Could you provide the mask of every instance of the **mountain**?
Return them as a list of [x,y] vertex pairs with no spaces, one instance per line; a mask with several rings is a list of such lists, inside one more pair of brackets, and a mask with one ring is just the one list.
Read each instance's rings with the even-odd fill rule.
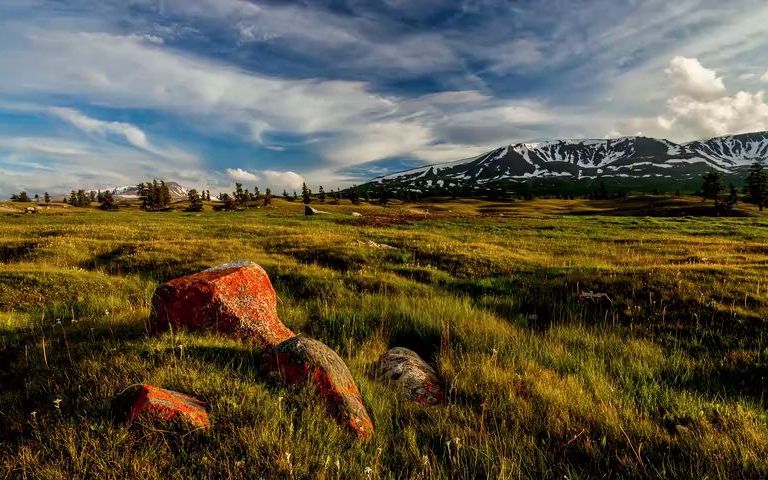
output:
[[[136,185],[118,187],[112,190],[112,194],[119,199],[129,199],[138,198],[138,190]],[[172,200],[179,200],[187,198],[187,189],[175,182],[165,182],[168,187]]]
[[706,171],[714,169],[726,174],[738,174],[756,160],[768,160],[768,131],[719,137],[708,140],[677,144],[667,140],[644,137],[625,137],[613,139],[583,140],[561,140],[531,143],[522,143],[504,146],[478,156],[452,162],[435,164],[375,178],[363,186],[384,185],[396,189],[424,192],[452,189],[473,189],[500,183],[510,184],[527,182],[570,181],[609,179],[614,183],[626,185],[648,184],[663,181],[681,182],[696,180]]

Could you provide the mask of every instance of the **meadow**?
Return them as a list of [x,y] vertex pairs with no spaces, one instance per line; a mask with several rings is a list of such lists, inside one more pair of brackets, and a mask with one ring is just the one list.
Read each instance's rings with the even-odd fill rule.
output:
[[[0,210],[0,478],[59,479],[194,478],[409,479],[470,478],[768,478],[768,401],[765,397],[768,372],[768,219],[743,206],[741,218],[692,217],[701,200],[631,199],[620,204],[596,201],[538,200],[507,203],[472,200],[387,206],[315,205],[330,214],[304,217],[302,204],[275,200],[275,208],[230,212],[142,212],[130,207],[114,212],[60,207],[31,216]],[[146,335],[151,295],[158,283],[239,258],[252,260],[265,267],[279,296],[279,315],[292,330],[320,339],[341,354],[357,380],[377,430],[371,443],[361,444],[336,427],[311,391],[281,387],[259,376],[260,351],[234,340],[185,332]],[[209,403],[213,427],[191,432],[146,422],[126,427],[111,420],[110,400],[126,387],[143,381],[194,395]],[[448,388],[447,404],[429,407],[409,403],[376,377],[373,367],[379,355],[394,346],[410,347],[436,366]],[[605,294],[591,299],[582,292]]]

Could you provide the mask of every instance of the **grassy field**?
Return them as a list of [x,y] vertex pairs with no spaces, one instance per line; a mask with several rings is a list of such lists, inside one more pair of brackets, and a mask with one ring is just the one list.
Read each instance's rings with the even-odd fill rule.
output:
[[[698,201],[679,199],[631,199],[620,203],[547,200],[507,203],[460,201],[383,207],[340,205],[317,206],[331,214],[305,218],[301,204],[277,201],[276,208],[241,212],[143,213],[130,208],[115,212],[57,207],[36,215],[18,215],[6,204],[0,212],[0,478],[69,479],[104,478],[362,478],[765,478],[768,474],[768,401],[765,397],[768,368],[768,220],[743,206],[744,218],[685,217],[701,208]],[[149,338],[145,333],[151,296],[157,283],[238,258],[256,261],[268,271],[279,296],[279,312],[288,327],[326,342],[346,360],[359,383],[377,429],[373,441],[362,446],[338,429],[309,391],[287,389],[259,377],[258,352],[230,339],[186,333]],[[126,427],[110,421],[109,402],[124,387],[142,381],[192,394],[208,402],[214,424],[208,431],[187,432],[148,423]],[[373,376],[373,363],[391,346],[408,346],[436,364],[449,389],[445,406],[427,407],[407,403]],[[606,293],[609,299],[580,299],[579,291]]]

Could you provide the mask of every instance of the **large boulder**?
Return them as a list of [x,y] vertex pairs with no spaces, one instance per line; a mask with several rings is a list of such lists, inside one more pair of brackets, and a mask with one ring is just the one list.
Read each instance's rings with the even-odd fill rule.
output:
[[265,354],[264,367],[266,371],[279,376],[282,380],[295,385],[314,385],[325,401],[329,411],[339,423],[345,426],[359,439],[366,441],[373,436],[373,426],[359,390],[350,371],[338,354],[321,342],[302,335],[298,335],[279,344]]
[[113,409],[118,420],[132,422],[140,418],[148,418],[164,421],[176,421],[184,423],[195,428],[207,428],[210,424],[205,403],[197,399],[181,393],[146,384],[130,387],[115,398],[113,402]]
[[155,333],[178,328],[216,332],[253,341],[265,348],[273,346],[294,335],[279,319],[276,308],[277,298],[267,273],[259,266],[249,260],[217,266],[192,275],[172,280],[158,287],[153,296],[150,329]]
[[399,388],[409,400],[426,405],[435,405],[443,402],[445,398],[445,389],[436,371],[415,352],[406,348],[395,347],[381,355],[378,361],[378,370],[385,379]]

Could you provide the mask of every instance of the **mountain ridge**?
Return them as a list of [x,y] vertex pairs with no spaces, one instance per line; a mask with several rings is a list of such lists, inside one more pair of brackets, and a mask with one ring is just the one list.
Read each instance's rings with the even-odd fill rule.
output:
[[421,193],[437,188],[466,188],[501,182],[523,182],[540,179],[580,180],[585,179],[670,179],[690,180],[709,170],[717,170],[725,174],[734,174],[755,161],[768,159],[768,132],[745,133],[683,143],[675,143],[668,140],[641,136],[632,136],[609,139],[568,139],[510,144],[476,156],[454,161],[432,164],[374,178],[363,185],[380,184]]

